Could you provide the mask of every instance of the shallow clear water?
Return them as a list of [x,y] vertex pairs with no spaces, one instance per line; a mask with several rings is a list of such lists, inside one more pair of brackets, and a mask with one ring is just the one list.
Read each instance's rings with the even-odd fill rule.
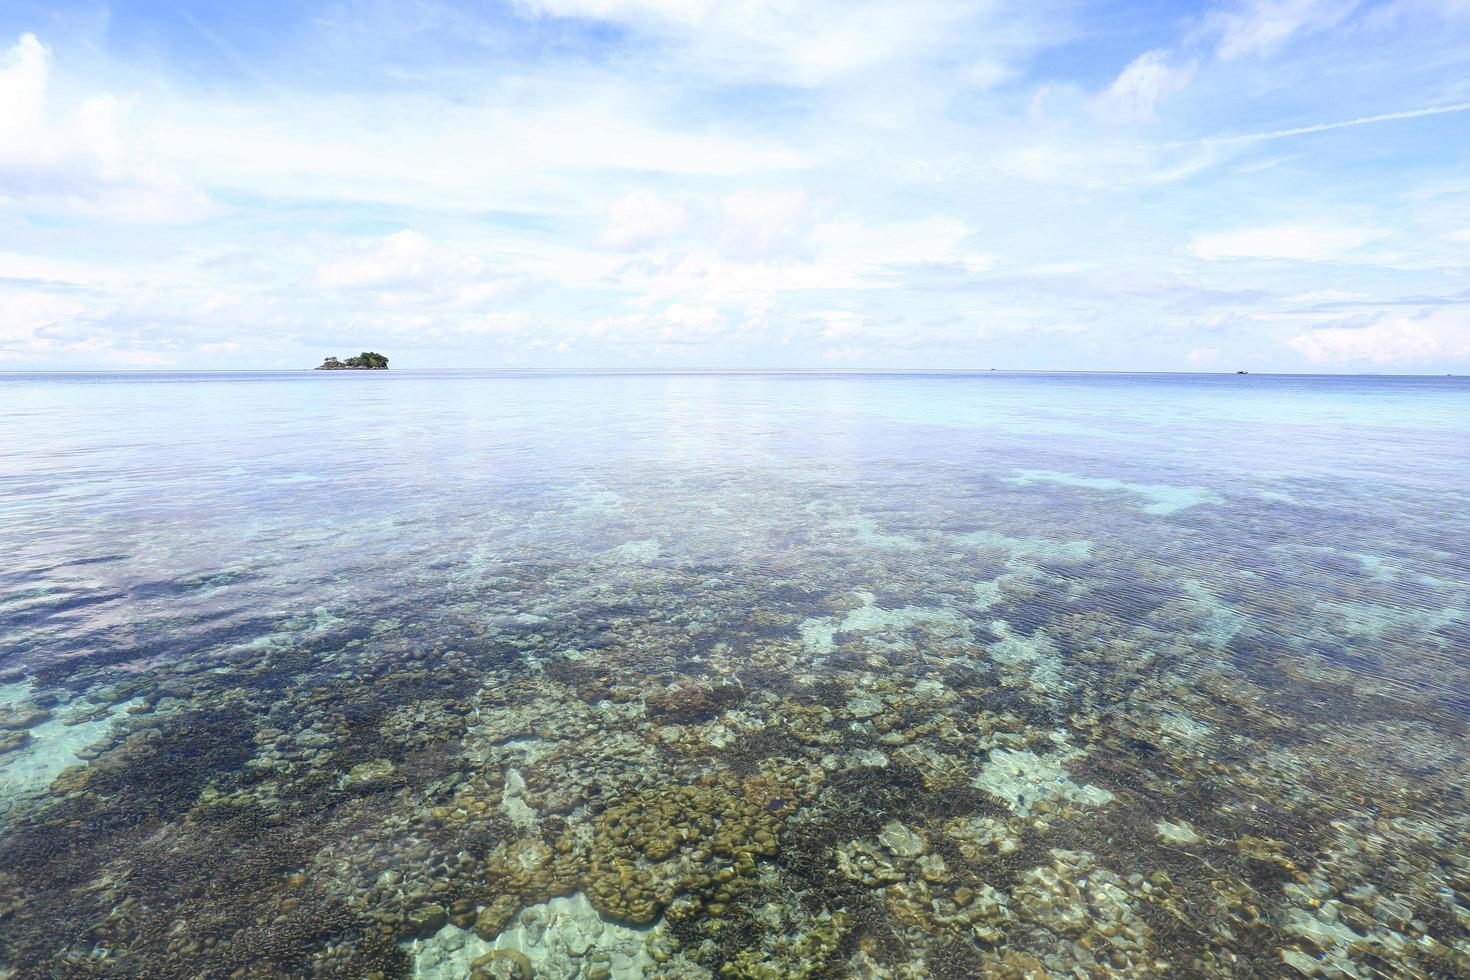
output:
[[171,976],[285,975],[566,976],[1470,975],[1470,739],[1470,383],[1463,379],[1125,375],[551,375],[382,373],[0,375],[0,707],[0,973]]

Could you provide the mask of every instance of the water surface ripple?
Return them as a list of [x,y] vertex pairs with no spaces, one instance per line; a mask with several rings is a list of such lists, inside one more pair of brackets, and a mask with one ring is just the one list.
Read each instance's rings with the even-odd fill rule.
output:
[[1463,379],[1053,374],[557,374],[394,372],[0,375],[0,976],[709,977],[1470,976],[1470,383]]

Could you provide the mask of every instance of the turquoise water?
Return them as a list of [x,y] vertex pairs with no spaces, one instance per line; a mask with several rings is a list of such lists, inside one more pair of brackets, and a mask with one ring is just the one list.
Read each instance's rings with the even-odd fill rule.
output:
[[516,373],[0,374],[0,976],[164,976],[1098,976],[1470,976],[1470,546],[1470,382],[1464,379],[1051,374],[519,374]]

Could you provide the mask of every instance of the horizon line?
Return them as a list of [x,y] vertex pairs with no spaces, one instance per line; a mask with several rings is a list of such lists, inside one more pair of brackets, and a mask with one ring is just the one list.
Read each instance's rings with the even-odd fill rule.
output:
[[[1332,372],[1258,371],[1234,370],[1204,371],[1149,369],[1052,368],[838,368],[644,367],[605,368],[589,367],[546,368],[472,367],[466,368],[411,367],[396,369],[399,374],[414,372],[448,374],[486,372],[505,374],[592,374],[609,375],[670,374],[839,374],[862,375],[903,374],[926,375],[1050,374],[1079,374],[1285,377],[1386,377],[1421,378],[1470,377],[1470,373],[1443,372],[1437,373],[1378,371]],[[316,368],[175,368],[0,369],[0,375],[113,374],[145,375],[184,374],[317,374]],[[395,369],[321,372],[328,375],[385,374]]]

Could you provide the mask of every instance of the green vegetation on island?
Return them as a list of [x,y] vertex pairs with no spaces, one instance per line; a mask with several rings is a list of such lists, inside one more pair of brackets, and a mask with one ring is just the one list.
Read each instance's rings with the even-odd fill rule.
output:
[[356,356],[348,357],[345,361],[329,355],[316,370],[386,370],[388,366],[388,358],[382,354],[366,351]]

